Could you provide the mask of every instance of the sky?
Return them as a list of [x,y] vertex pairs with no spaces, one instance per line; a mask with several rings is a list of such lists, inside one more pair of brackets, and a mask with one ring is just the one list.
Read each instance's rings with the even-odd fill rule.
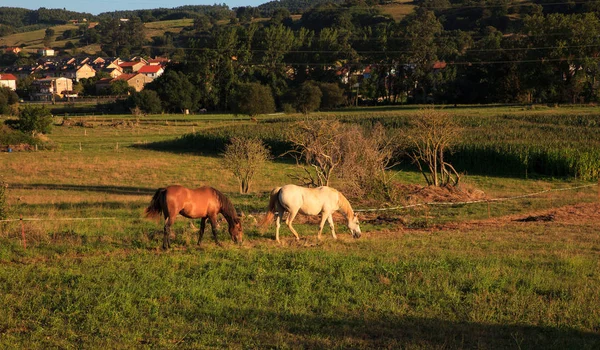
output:
[[186,5],[207,5],[220,4],[224,3],[231,8],[243,6],[258,6],[271,0],[168,0],[64,0],[60,1],[38,0],[0,0],[0,6],[17,7],[32,9],[37,9],[41,7],[52,8],[64,8],[67,10],[78,12],[86,12],[96,15],[103,12],[109,12],[119,10],[154,9],[155,8],[171,8]]

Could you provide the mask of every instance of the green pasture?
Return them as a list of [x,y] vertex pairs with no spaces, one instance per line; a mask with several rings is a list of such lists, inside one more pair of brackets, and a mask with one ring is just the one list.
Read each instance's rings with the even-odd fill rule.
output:
[[[335,217],[339,240],[333,241],[326,226],[323,241],[316,241],[316,219],[298,220],[299,242],[282,226],[282,245],[274,243],[274,226],[262,230],[255,224],[262,219],[271,187],[291,182],[290,176],[302,170],[288,158],[274,158],[257,177],[249,195],[237,194],[238,183],[223,167],[220,146],[231,135],[253,135],[265,138],[272,147],[286,147],[281,135],[301,116],[267,115],[255,121],[236,115],[162,115],[139,118],[128,116],[67,117],[73,122],[55,126],[47,141],[49,151],[0,153],[0,176],[8,184],[9,217],[27,220],[0,223],[0,347],[5,348],[335,348],[383,348],[594,349],[600,347],[600,262],[600,225],[583,217],[571,222],[522,222],[504,219],[507,215],[522,218],[570,205],[591,205],[598,201],[597,177],[589,180],[571,176],[556,176],[520,171],[507,175],[500,170],[467,172],[463,177],[464,186],[483,191],[488,198],[502,198],[578,186],[592,186],[565,191],[556,191],[507,201],[466,205],[419,207],[361,214],[363,237],[353,241],[341,217]],[[588,152],[598,151],[599,115],[597,108],[548,108],[533,110],[516,107],[478,108],[448,108],[469,132],[464,145],[488,144],[492,150],[504,150],[505,141],[534,148],[547,142],[552,146]],[[190,187],[210,184],[226,193],[244,214],[244,244],[238,247],[227,237],[225,221],[221,222],[218,236],[224,247],[215,245],[209,230],[198,247],[196,229],[183,217],[176,222],[172,251],[161,251],[162,223],[143,218],[143,212],[156,188],[176,183]],[[399,109],[375,109],[316,114],[368,126],[378,120],[399,133],[416,111],[407,107]],[[423,184],[422,176],[404,161],[395,177],[400,184]],[[350,198],[355,210],[405,205],[366,198]]]

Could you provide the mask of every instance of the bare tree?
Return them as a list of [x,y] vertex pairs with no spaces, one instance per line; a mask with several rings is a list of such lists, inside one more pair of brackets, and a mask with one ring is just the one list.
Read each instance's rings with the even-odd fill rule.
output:
[[413,149],[410,154],[411,159],[416,164],[423,175],[428,185],[440,186],[453,185],[458,185],[460,176],[453,166],[444,160],[444,153],[449,151],[453,145],[457,143],[461,136],[460,129],[454,122],[450,114],[431,108],[420,110],[417,116],[414,127],[411,132],[407,137],[412,145]]
[[305,185],[318,186],[328,186],[335,170],[342,161],[342,130],[343,126],[339,121],[331,120],[314,120],[306,119],[297,123],[296,128],[296,132],[290,133],[289,140],[294,146],[294,151],[288,152],[297,157],[297,160],[303,160],[313,172],[305,168],[306,176],[303,180]]
[[393,174],[388,171],[396,164],[398,146],[397,139],[388,135],[382,125],[378,123],[372,130],[364,130],[361,126],[344,124],[336,120],[311,120],[307,119],[298,123],[296,131],[290,135],[289,139],[295,147],[293,154],[307,165],[304,176],[295,176],[306,185],[317,186],[329,185],[334,176],[340,180],[346,189],[357,195],[374,192],[380,188],[390,198],[389,187]]
[[226,149],[224,153],[225,163],[225,167],[231,171],[240,184],[240,193],[248,193],[249,187],[252,180],[257,172],[264,167],[265,163],[271,158],[270,152],[261,140],[248,138],[240,138],[234,137],[230,140],[230,144],[226,145]]
[[345,131],[342,145],[343,155],[343,161],[339,168],[339,174],[348,189],[358,195],[379,193],[390,199],[394,199],[395,195],[393,190],[392,181],[397,172],[391,171],[398,163],[400,147],[399,135],[387,133],[385,128],[378,122],[372,129],[364,130],[356,125],[348,127]]

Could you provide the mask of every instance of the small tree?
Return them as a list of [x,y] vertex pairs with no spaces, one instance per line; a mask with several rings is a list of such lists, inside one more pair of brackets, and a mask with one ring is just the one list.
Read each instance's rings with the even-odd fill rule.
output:
[[159,114],[162,110],[161,101],[156,91],[150,90],[143,90],[138,93],[133,93],[128,99],[128,103],[131,108],[139,108],[142,112],[150,114]]
[[344,90],[336,83],[320,83],[319,85],[322,95],[320,108],[324,109],[328,109],[335,108],[345,103]]
[[307,114],[318,109],[321,104],[322,93],[318,86],[310,82],[304,82],[301,86],[297,92],[295,97],[294,106],[296,110],[304,114]]
[[271,158],[270,153],[261,140],[248,138],[241,138],[233,137],[230,144],[226,145],[224,154],[226,168],[231,171],[240,184],[240,193],[248,193],[249,187],[252,180],[258,171],[263,168],[265,163]]
[[290,153],[296,156],[298,160],[303,160],[315,174],[305,168],[308,178],[304,180],[306,185],[317,186],[328,186],[334,172],[342,161],[343,150],[342,147],[342,131],[343,125],[339,121],[323,120],[306,120],[299,122],[296,126],[296,131],[289,134],[289,141],[293,144],[294,148]]
[[7,87],[0,87],[0,114],[11,114],[12,110],[11,106],[15,105],[18,101],[18,95],[13,91]]
[[110,83],[109,92],[112,95],[125,95],[127,94],[136,91],[124,80],[116,80]]
[[261,114],[273,113],[275,110],[275,103],[271,89],[267,86],[257,83],[238,84],[237,90],[231,106],[235,114],[246,114],[250,116],[253,116]]
[[51,131],[53,120],[50,111],[44,106],[27,105],[20,110],[18,123],[17,123],[15,128],[25,133],[31,133],[34,137],[36,133],[50,133]]
[[410,156],[423,175],[428,185],[438,186],[455,185],[459,184],[460,176],[453,166],[446,162],[444,158],[444,153],[449,151],[452,146],[457,143],[460,136],[460,131],[457,125],[453,122],[452,117],[448,114],[431,108],[422,110],[418,113],[414,127],[411,132],[407,137],[413,148],[410,154]]

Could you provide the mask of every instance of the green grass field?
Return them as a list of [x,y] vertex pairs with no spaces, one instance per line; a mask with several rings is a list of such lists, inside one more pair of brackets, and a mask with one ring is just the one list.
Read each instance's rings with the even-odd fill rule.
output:
[[[274,226],[260,231],[254,220],[261,220],[271,187],[291,182],[289,175],[300,172],[295,163],[277,157],[258,176],[248,195],[238,194],[235,179],[224,169],[219,152],[170,148],[160,150],[144,146],[173,140],[189,133],[219,135],[219,128],[241,130],[294,119],[298,116],[265,116],[257,124],[245,118],[222,115],[180,116],[152,116],[136,121],[132,116],[80,117],[94,127],[56,126],[48,137],[55,147],[49,151],[0,153],[0,174],[8,186],[9,217],[40,220],[0,223],[0,347],[5,348],[324,348],[499,349],[594,349],[600,347],[600,224],[600,205],[596,183],[567,177],[464,175],[464,185],[483,191],[491,199],[584,185],[588,187],[487,204],[424,207],[362,214],[363,237],[354,241],[338,216],[336,222],[339,240],[333,241],[326,226],[323,242],[316,239],[316,219],[299,218],[296,226],[302,238],[299,242],[282,226],[283,245],[274,243]],[[244,218],[245,241],[240,247],[230,241],[223,221],[218,235],[224,246],[219,248],[207,233],[199,248],[195,229],[183,217],[176,222],[172,251],[161,251],[162,223],[145,219],[142,214],[156,188],[176,183],[190,187],[213,185],[228,195],[240,211],[253,216]],[[569,127],[564,135],[578,145],[577,131],[593,133],[597,126],[574,125],[573,120],[597,120],[598,108],[523,111],[519,107],[465,108],[452,110],[460,117],[479,121],[485,133],[492,133],[493,121],[527,120],[531,134],[551,129],[557,112]],[[414,108],[395,110],[372,109],[342,112],[344,118],[402,118],[414,114]],[[424,184],[419,174],[406,165],[396,178],[403,184]],[[355,198],[350,201],[359,210],[378,205],[367,198]]]

